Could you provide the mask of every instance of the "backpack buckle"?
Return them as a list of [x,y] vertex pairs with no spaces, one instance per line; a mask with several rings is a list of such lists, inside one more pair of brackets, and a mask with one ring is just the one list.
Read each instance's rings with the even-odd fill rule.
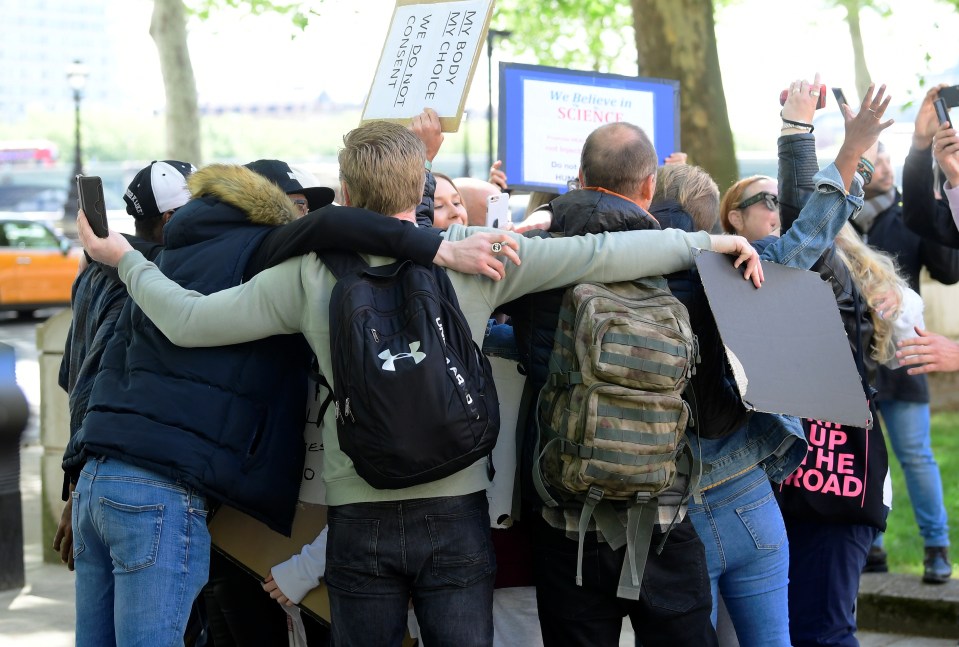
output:
[[604,493],[602,489],[596,486],[590,486],[586,496],[587,501],[597,504],[603,499]]

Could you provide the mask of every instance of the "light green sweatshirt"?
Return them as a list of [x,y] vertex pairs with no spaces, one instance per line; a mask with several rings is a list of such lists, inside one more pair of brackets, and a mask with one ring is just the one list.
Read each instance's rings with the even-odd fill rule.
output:
[[[329,298],[336,279],[314,254],[293,258],[256,276],[250,282],[207,296],[179,287],[136,251],[122,257],[118,272],[136,303],[173,343],[191,348],[241,343],[277,334],[302,332],[318,357],[320,372],[332,383],[332,369],[329,353]],[[548,239],[518,237],[521,266],[507,264],[506,278],[497,283],[485,277],[448,272],[476,343],[481,346],[488,318],[495,307],[526,294],[585,281],[613,282],[670,273],[688,268],[693,264],[692,248],[711,249],[710,237],[704,232],[690,234],[676,230],[638,231]],[[333,407],[328,408],[324,421],[324,477],[329,505],[464,495],[483,490],[489,485],[485,460],[438,481],[398,490],[376,490],[356,474],[351,460],[339,449]],[[465,228],[455,224],[445,235],[453,242],[485,228]],[[383,257],[366,257],[372,266],[383,265],[394,261]]]

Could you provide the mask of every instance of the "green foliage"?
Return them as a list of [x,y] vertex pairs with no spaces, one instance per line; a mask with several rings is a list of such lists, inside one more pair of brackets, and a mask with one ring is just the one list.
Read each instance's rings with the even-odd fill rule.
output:
[[539,64],[552,65],[576,69],[587,68],[596,71],[636,74],[636,58],[632,22],[632,10],[628,0],[539,0],[536,11],[530,11],[529,3],[522,0],[502,0],[497,3],[492,22],[492,28],[512,31],[511,35],[496,45],[512,55],[531,53]]
[[[890,571],[914,574],[918,577],[922,574],[923,542],[919,534],[910,502],[902,471],[887,440],[894,496],[893,507],[888,518],[884,544],[889,556]],[[959,482],[951,476],[959,472],[959,413],[937,413],[932,416],[932,445],[942,478],[945,504],[950,522],[950,541],[953,547],[952,560],[956,560],[956,548],[959,544]]]
[[233,11],[242,12],[248,15],[257,16],[271,12],[290,16],[292,25],[301,32],[308,26],[311,15],[317,15],[317,11],[313,8],[312,4],[320,4],[324,0],[320,0],[316,3],[308,2],[295,2],[289,3],[275,2],[271,0],[184,0],[184,4],[189,14],[197,17],[202,20],[207,20],[211,14],[224,11]]

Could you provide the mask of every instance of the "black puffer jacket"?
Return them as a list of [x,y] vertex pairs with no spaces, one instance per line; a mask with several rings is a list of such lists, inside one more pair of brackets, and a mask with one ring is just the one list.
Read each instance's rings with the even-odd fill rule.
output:
[[[78,472],[88,456],[108,456],[155,471],[188,484],[212,499],[228,503],[289,535],[302,473],[306,383],[310,351],[301,335],[279,336],[244,344],[214,348],[184,349],[172,344],[130,299],[121,313],[114,337],[107,347],[89,401],[87,416],[65,455],[64,470]],[[188,183],[195,198],[178,211],[164,229],[166,248],[157,259],[160,270],[183,287],[207,294],[239,284],[250,256],[271,227],[296,218],[289,198],[273,183],[243,167],[211,165],[190,176]]]

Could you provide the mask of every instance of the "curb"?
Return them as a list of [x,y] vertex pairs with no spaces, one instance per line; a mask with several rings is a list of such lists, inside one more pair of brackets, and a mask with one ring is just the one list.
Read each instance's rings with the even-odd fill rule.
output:
[[942,585],[923,584],[917,575],[890,573],[868,573],[861,576],[857,615],[857,624],[861,630],[942,638],[959,639],[959,580],[953,579]]

